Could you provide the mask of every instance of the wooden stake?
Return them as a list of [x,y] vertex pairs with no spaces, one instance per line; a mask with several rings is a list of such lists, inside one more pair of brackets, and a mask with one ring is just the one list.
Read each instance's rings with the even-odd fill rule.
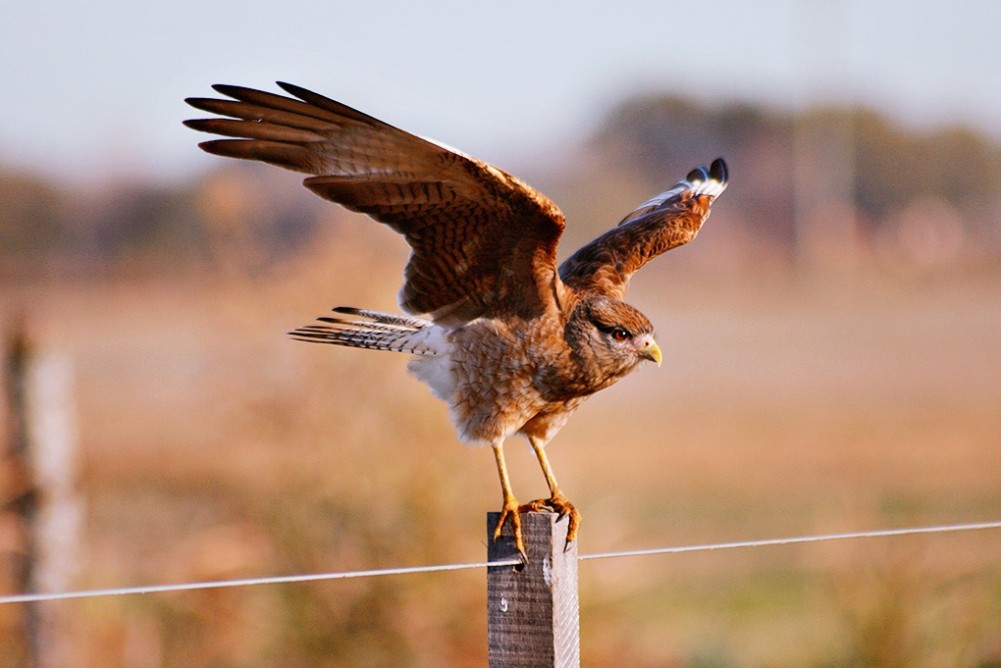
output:
[[[40,593],[69,590],[80,560],[77,542],[82,513],[81,504],[75,490],[77,461],[75,417],[72,405],[72,369],[68,358],[51,349],[41,349],[24,324],[15,327],[7,343],[5,353],[4,387],[7,407],[7,445],[0,447],[0,480],[6,483],[0,491],[0,513],[5,525],[16,527],[17,544],[10,546],[12,568],[4,587],[9,591]],[[20,664],[35,666],[63,666],[77,662],[73,646],[69,611],[65,606],[27,603],[20,607],[24,659]]]
[[[568,521],[557,521],[557,514],[543,512],[522,514],[522,529],[529,561],[525,567],[500,566],[488,568],[488,659],[490,668],[576,668],[580,666],[577,549],[576,540],[564,551]],[[500,513],[487,513],[488,561],[516,559],[518,555],[510,528],[495,542],[491,539]]]

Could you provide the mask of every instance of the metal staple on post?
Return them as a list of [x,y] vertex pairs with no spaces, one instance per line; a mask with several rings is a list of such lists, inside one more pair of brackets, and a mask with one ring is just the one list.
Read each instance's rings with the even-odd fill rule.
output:
[[[555,514],[533,512],[522,515],[522,527],[529,563],[524,567],[494,566],[488,568],[487,598],[488,610],[488,661],[490,668],[576,668],[580,665],[577,542],[566,545],[567,520],[559,521]],[[508,560],[518,555],[511,532],[507,532],[493,543],[493,529],[499,519],[499,513],[489,513],[487,519],[488,543],[488,561]]]

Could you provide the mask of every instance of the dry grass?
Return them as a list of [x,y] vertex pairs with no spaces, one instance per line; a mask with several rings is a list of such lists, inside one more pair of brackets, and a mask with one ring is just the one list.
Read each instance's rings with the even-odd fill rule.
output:
[[[281,334],[338,302],[391,309],[403,249],[380,246],[391,236],[342,235],[317,245],[327,249],[265,276],[155,277],[123,284],[55,285],[4,291],[8,313],[19,303],[75,359],[84,466],[80,486],[88,507],[81,587],[480,560],[484,556],[483,516],[500,500],[490,453],[457,447],[444,408],[405,372],[401,356],[296,344]],[[1001,351],[1001,275],[799,278],[767,273],[716,279],[666,263],[639,278],[631,297],[657,324],[668,359],[659,372],[651,367],[590,401],[553,444],[550,454],[564,488],[584,513],[583,552],[1001,517]],[[997,533],[982,533],[585,563],[581,569],[583,656],[586,665],[676,666],[978,666],[1000,662],[1001,588]],[[482,572],[68,602],[75,610],[82,665],[105,666],[429,666],[482,664],[486,653]],[[525,498],[541,495],[544,486],[527,447],[509,447],[515,489]]]

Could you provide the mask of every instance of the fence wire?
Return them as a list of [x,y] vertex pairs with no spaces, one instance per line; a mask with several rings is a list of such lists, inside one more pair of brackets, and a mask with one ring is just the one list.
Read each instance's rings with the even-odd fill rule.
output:
[[[73,599],[160,593],[235,587],[313,582],[359,578],[440,572],[520,565],[519,558],[500,561],[406,567],[237,579],[58,592],[0,596],[0,605]],[[578,561],[620,558],[799,544],[829,541],[997,529],[1001,529],[1001,521],[839,533],[682,546],[654,548],[580,555]]]

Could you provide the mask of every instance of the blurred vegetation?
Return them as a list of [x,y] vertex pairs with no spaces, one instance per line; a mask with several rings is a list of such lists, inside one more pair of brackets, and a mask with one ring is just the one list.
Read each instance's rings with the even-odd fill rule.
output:
[[[627,101],[557,171],[531,178],[568,213],[567,248],[588,240],[700,162],[724,155],[734,181],[697,244],[643,270],[630,297],[656,324],[667,357],[662,371],[646,370],[591,400],[554,441],[550,454],[565,489],[585,515],[581,552],[995,519],[1001,514],[997,456],[1001,398],[998,145],[959,127],[916,132],[868,110],[818,109],[800,117],[745,105],[713,108],[667,95]],[[0,326],[21,313],[75,361],[85,521],[79,587],[91,588],[476,561],[485,555],[484,514],[501,500],[490,452],[458,447],[444,407],[407,374],[401,356],[296,344],[281,335],[338,303],[392,310],[407,250],[393,234],[308,194],[297,176],[271,167],[228,162],[188,183],[72,185],[8,169],[0,181]],[[584,665],[667,666],[960,666],[1001,666],[1001,581],[995,532],[587,562],[580,566]],[[80,666],[466,666],[486,663],[484,573],[469,572],[67,601]],[[800,262],[794,186],[797,128],[844,135],[851,127],[859,272],[817,276],[781,271]],[[523,498],[539,497],[545,488],[530,450],[515,440],[507,448],[513,483]],[[15,638],[19,607],[0,607],[0,667],[23,665]]]
[[213,266],[225,272],[233,268],[225,264],[238,254],[257,267],[283,259],[314,235],[321,219],[321,204],[303,196],[292,183],[257,165],[227,165],[194,182],[179,184],[151,183],[113,183],[87,187],[65,184],[39,175],[0,171],[0,265],[0,279],[27,280],[45,277],[59,279],[106,276],[169,265],[172,271],[184,272]]
[[72,245],[70,231],[66,224],[66,207],[69,195],[61,190],[55,182],[48,181],[44,177],[9,171],[0,172],[0,201],[3,205],[0,209],[0,247],[3,251],[1,256],[4,261],[11,262],[21,258],[62,252]]
[[[940,197],[967,214],[982,213],[976,207],[991,206],[1001,193],[1001,145],[968,127],[954,126],[922,131],[909,129],[869,108],[815,108],[797,116],[770,111],[746,104],[710,108],[673,95],[633,99],[612,113],[596,139],[606,151],[625,164],[638,164],[646,177],[663,180],[663,175],[677,173],[715,154],[725,155],[744,180],[766,167],[781,169],[779,176],[767,171],[767,180],[755,180],[755,188],[742,188],[740,194],[759,206],[758,197],[788,199],[795,123],[803,123],[847,129],[854,146],[854,182],[860,211],[874,227],[919,197]],[[791,215],[788,206],[772,216],[788,223]]]
[[[572,215],[568,235],[573,242],[583,242],[697,165],[723,154],[733,172],[733,184],[727,194],[727,240],[717,241],[704,255],[725,251],[739,261],[760,262],[762,255],[786,262],[796,255],[795,146],[798,128],[811,128],[814,133],[834,132],[848,143],[849,161],[844,165],[851,188],[843,209],[853,220],[852,233],[869,260],[951,262],[992,260],[1001,248],[1001,145],[966,127],[945,127],[922,131],[907,128],[868,108],[818,108],[796,115],[745,104],[709,107],[678,96],[662,95],[630,99],[608,115],[600,130],[554,173],[539,176],[538,184]],[[294,177],[276,177],[273,167],[229,163],[193,182],[180,184],[120,183],[84,189],[32,174],[0,170],[0,276],[24,278],[45,273],[90,275],[133,265],[138,261],[167,261],[175,272],[219,262],[237,246],[258,264],[274,262],[303,246],[335,212],[303,195]],[[818,153],[807,157],[820,166],[820,180],[830,156]],[[913,248],[927,236],[935,249]],[[596,207],[593,198],[606,200]]]

